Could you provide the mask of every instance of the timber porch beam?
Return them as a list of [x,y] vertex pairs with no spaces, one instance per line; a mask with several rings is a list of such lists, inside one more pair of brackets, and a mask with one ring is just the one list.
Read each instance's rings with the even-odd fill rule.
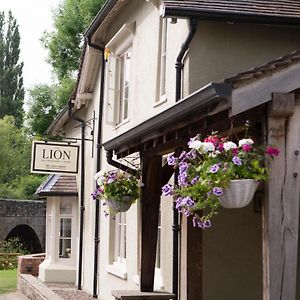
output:
[[142,169],[142,181],[143,183],[140,202],[141,201],[142,220],[141,253],[141,279],[140,286],[142,292],[152,292],[154,287],[154,277],[156,256],[157,238],[157,233],[159,214],[160,199],[161,195],[162,171],[162,156],[153,156],[149,157],[141,155]]
[[268,144],[276,146],[280,149],[280,155],[269,162],[270,170],[270,176],[267,186],[268,192],[265,200],[263,211],[263,273],[264,282],[263,300],[296,300],[297,258],[299,223],[300,167],[300,159],[299,155],[300,145],[300,129],[299,125],[300,115],[300,103],[295,105],[295,94],[283,94],[277,93],[273,95],[273,99],[269,106],[267,122],[267,136]]

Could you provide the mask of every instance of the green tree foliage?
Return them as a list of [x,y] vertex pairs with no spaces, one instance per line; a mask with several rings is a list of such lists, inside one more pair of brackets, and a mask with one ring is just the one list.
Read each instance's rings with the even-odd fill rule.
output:
[[2,119],[0,119],[0,138],[1,142],[0,153],[0,198],[23,198],[30,199],[43,179],[42,176],[30,175],[30,167],[31,143],[21,129],[17,128],[14,122],[14,118],[11,116],[6,116]]
[[60,110],[65,104],[71,93],[73,88],[72,80],[64,79],[60,85],[51,85],[51,86],[44,84],[36,86],[29,91],[29,109],[27,115],[27,124],[29,128],[29,133],[32,135],[36,135],[43,136],[46,130],[50,125],[57,114]]
[[20,41],[20,37],[17,23],[10,10],[6,21],[4,12],[0,12],[0,118],[6,115],[14,115],[16,123],[18,127],[22,126],[24,113],[23,109],[24,97],[23,79],[22,74],[23,62],[19,62],[20,47],[19,49]]
[[65,78],[70,78],[77,69],[81,52],[84,31],[88,26],[96,15],[105,1],[106,0],[64,0],[58,7],[54,15],[54,31],[45,33],[42,39],[45,48],[49,50],[48,61],[52,66],[55,73],[60,81]]

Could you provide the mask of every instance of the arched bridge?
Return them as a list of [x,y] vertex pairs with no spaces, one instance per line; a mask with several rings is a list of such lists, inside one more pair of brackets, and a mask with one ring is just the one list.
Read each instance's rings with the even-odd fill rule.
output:
[[46,210],[46,202],[37,200],[32,201],[30,200],[16,200],[0,199],[0,244],[4,241],[12,237],[18,237],[27,249],[32,253],[36,253],[43,252],[45,248]]

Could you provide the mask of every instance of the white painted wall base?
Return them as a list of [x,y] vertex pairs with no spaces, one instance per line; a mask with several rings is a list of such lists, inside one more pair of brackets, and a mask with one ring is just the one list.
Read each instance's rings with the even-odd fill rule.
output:
[[75,283],[76,277],[76,267],[74,266],[58,264],[51,263],[49,260],[45,260],[44,262],[39,265],[39,279],[44,282],[49,282],[70,283]]

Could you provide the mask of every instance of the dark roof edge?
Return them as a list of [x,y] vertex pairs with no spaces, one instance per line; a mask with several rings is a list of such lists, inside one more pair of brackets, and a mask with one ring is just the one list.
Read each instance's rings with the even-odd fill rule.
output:
[[43,197],[60,196],[78,196],[78,193],[76,192],[65,192],[61,191],[59,192],[52,191],[54,192],[48,191],[41,191],[43,192],[36,193],[35,196],[37,198]]
[[84,33],[84,36],[87,37],[91,37],[95,32],[109,13],[117,3],[120,0],[107,0],[95,17],[91,24],[90,25],[86,30]]
[[250,23],[266,24],[279,25],[296,26],[300,26],[300,18],[295,17],[283,16],[271,15],[273,14],[266,15],[250,13],[234,13],[226,12],[200,11],[185,9],[181,7],[177,8],[172,8],[164,7],[164,17],[172,17],[191,18],[189,17],[196,18],[200,18],[205,20],[226,21],[224,22],[236,21]]
[[156,115],[142,123],[136,126],[124,133],[102,144],[106,150],[113,150],[119,146],[123,145],[135,139],[142,137],[159,128],[166,126],[176,119],[185,118],[192,111],[198,110],[206,105],[212,104],[216,101],[222,99],[229,99],[231,95],[231,84],[225,83],[210,83],[201,89],[196,91],[192,94],[178,102],[169,108]]

